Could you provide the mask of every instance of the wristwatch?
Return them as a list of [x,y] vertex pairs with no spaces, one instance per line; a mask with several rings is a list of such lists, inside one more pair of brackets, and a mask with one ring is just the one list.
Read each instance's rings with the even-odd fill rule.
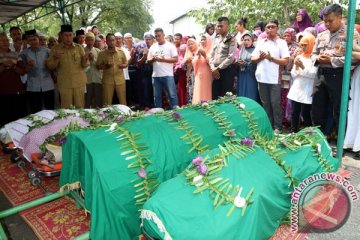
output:
[[269,59],[270,62],[273,62],[274,57],[273,59],[272,55]]

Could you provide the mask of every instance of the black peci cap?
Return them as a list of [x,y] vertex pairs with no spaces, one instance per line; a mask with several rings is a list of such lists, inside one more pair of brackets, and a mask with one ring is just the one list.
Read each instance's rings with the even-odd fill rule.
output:
[[28,36],[38,36],[37,31],[34,29],[26,31],[25,30],[25,34],[28,38]]
[[83,35],[85,35],[85,31],[81,29],[76,31],[76,36]]
[[66,32],[73,32],[72,26],[70,25],[61,25],[61,33]]

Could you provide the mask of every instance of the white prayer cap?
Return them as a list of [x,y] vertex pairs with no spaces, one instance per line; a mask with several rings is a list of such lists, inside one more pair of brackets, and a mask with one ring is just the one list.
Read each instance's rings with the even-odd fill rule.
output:
[[117,32],[113,35],[115,35],[115,37],[123,37],[123,35],[119,32]]
[[124,38],[132,38],[132,34],[130,33],[125,33],[124,36]]

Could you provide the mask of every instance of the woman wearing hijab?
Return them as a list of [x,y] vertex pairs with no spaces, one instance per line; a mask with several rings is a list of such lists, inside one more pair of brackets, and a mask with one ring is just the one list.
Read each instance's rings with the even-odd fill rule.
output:
[[283,37],[287,44],[290,56],[288,65],[279,67],[281,68],[281,85],[282,83],[281,95],[282,115],[283,117],[282,122],[287,124],[291,122],[291,100],[290,102],[287,97],[289,90],[290,85],[291,87],[292,82],[291,75],[290,73],[293,66],[294,60],[298,52],[297,47],[298,49],[298,45],[296,42],[296,33],[294,29],[292,28],[286,28],[283,34]]
[[194,70],[192,62],[198,51],[198,46],[196,40],[193,38],[189,38],[187,41],[187,45],[185,54],[184,59],[184,64],[186,67],[186,72],[187,86],[186,84],[187,92],[187,103],[192,103],[193,94],[194,90]]
[[175,82],[177,86],[177,92],[178,96],[179,104],[180,107],[187,104],[187,100],[186,96],[187,92],[186,86],[187,82],[186,73],[186,69],[184,69],[184,58],[186,50],[187,45],[185,44],[181,44],[178,48],[178,62],[174,64],[174,76],[176,76],[176,78]]
[[236,62],[239,66],[237,80],[238,78],[237,89],[237,95],[247,97],[252,99],[260,103],[257,81],[255,77],[256,65],[251,62],[251,55],[255,48],[253,43],[254,37],[250,32],[246,32],[242,37],[243,46],[240,51],[239,55]]
[[207,101],[212,99],[212,73],[209,64],[209,59],[210,51],[212,47],[212,41],[209,36],[203,35],[200,42],[200,46],[197,52],[192,61],[194,72],[194,78],[195,80],[194,85],[194,89],[192,103],[194,104],[199,103],[202,101]]
[[325,24],[323,20],[323,15],[325,14],[323,14],[326,8],[325,6],[320,12],[319,15],[319,17],[321,21],[316,24],[315,23],[315,27],[317,34],[318,34],[326,30]]
[[292,108],[291,127],[293,132],[297,132],[299,129],[299,124],[300,114],[302,115],[304,122],[305,127],[312,125],[311,116],[310,111],[311,113],[312,96],[314,80],[316,76],[317,70],[312,61],[311,56],[315,41],[315,37],[310,34],[306,34],[301,40],[299,44],[303,51],[302,54],[295,58],[293,67],[291,73],[294,81],[291,87],[288,95],[288,99],[292,100]]
[[306,10],[304,9],[299,9],[297,12],[296,20],[294,22],[292,26],[292,27],[297,28],[298,28],[300,32],[302,32],[308,27],[312,27],[313,25],[313,23],[308,14]]

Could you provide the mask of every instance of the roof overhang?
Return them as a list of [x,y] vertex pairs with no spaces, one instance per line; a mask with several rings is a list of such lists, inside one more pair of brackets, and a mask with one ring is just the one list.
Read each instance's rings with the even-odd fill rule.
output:
[[41,6],[51,1],[52,0],[0,0],[0,25],[5,24]]

